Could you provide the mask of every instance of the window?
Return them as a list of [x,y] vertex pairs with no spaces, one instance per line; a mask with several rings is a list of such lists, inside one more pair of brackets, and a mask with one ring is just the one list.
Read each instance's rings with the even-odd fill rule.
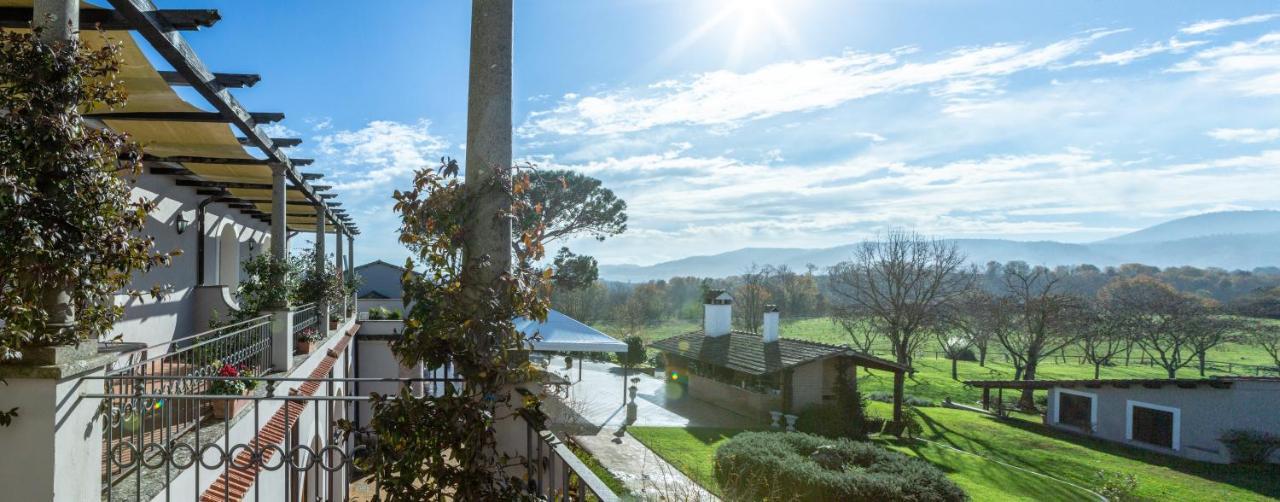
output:
[[1128,401],[1127,406],[1127,416],[1126,439],[1151,445],[1175,450],[1179,449],[1180,410],[1174,408],[1133,401]]
[[1092,418],[1093,399],[1091,397],[1067,393],[1059,392],[1059,423],[1067,425],[1076,426],[1085,429],[1091,429],[1093,423]]
[[1053,412],[1052,423],[1073,426],[1091,432],[1097,421],[1097,394],[1058,388],[1051,394],[1051,398],[1056,395],[1055,405]]

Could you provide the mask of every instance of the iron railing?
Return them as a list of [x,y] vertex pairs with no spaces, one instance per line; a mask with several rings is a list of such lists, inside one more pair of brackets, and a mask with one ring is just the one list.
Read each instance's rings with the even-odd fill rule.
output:
[[298,340],[301,335],[308,330],[312,330],[313,338],[319,337],[317,323],[317,308],[315,303],[309,303],[296,307],[291,310],[292,321],[293,339]]
[[[364,433],[339,427],[347,421],[361,422],[354,414],[357,405],[370,397],[349,392],[360,384],[391,384],[422,389],[461,383],[457,378],[257,378],[258,390],[246,395],[154,391],[147,385],[156,380],[164,381],[157,389],[170,389],[185,381],[196,380],[207,390],[241,380],[224,377],[157,376],[128,387],[128,393],[109,386],[104,394],[89,394],[82,397],[103,400],[105,442],[103,472],[126,473],[121,476],[104,476],[103,501],[189,500],[218,501],[261,500],[381,500],[385,495],[372,449],[361,443]],[[589,500],[614,501],[618,498],[552,434],[528,428],[525,449],[528,489],[550,500],[576,502]],[[186,435],[175,435],[168,425],[180,419],[173,410],[222,408],[221,418],[206,417]],[[151,419],[137,420],[139,409]],[[100,377],[111,381],[120,377]]]
[[[226,368],[243,374],[262,375],[269,371],[272,340],[270,330],[271,316],[265,315],[185,337],[123,353],[104,377],[104,386],[108,394],[119,395],[134,393],[165,394],[200,394],[208,390],[208,378],[216,376]],[[198,425],[211,410],[190,401],[173,402],[160,414],[157,409],[132,407],[123,399],[107,399],[102,405],[108,409],[128,409],[129,414],[120,421],[114,435],[114,440],[147,441],[159,436],[180,437]],[[123,471],[104,468],[103,474],[110,480],[124,475]],[[113,443],[108,439],[104,446],[109,449]]]

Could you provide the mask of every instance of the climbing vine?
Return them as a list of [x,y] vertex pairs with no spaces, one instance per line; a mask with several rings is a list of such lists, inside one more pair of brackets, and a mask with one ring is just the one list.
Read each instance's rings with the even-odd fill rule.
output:
[[[546,424],[536,396],[512,396],[512,385],[528,381],[533,369],[526,356],[523,338],[512,323],[515,316],[546,320],[551,272],[535,265],[543,256],[542,225],[527,226],[515,237],[512,253],[514,265],[508,270],[489,257],[465,257],[462,251],[477,218],[514,219],[539,214],[541,209],[528,203],[528,175],[499,169],[491,182],[472,187],[457,179],[457,163],[447,159],[438,170],[425,169],[416,173],[412,189],[395,193],[396,209],[402,216],[400,240],[413,253],[405,268],[419,266],[420,274],[406,273],[403,278],[405,302],[413,305],[406,318],[403,336],[391,346],[404,365],[422,364],[429,369],[449,366],[462,381],[456,386],[446,385],[441,396],[414,397],[407,388],[393,399],[375,395],[372,428],[377,438],[374,465],[390,500],[438,500],[446,496],[458,500],[532,500],[524,480],[512,477],[503,469],[524,462],[497,451],[494,425],[518,415],[538,430]],[[497,214],[477,214],[478,201],[508,196],[514,204]]]
[[[141,149],[127,135],[86,125],[81,114],[94,110],[123,106],[126,98],[124,86],[116,76],[122,63],[118,45],[108,44],[95,50],[75,41],[46,44],[36,34],[0,30],[0,115],[0,270],[0,356],[26,346],[65,344],[98,337],[109,331],[123,311],[114,300],[120,291],[139,297],[145,293],[125,290],[133,274],[167,262],[177,251],[161,254],[153,252],[153,239],[139,234],[153,205],[149,200],[131,200],[131,189],[141,168]],[[76,318],[74,325],[53,331],[48,324],[57,320],[49,292],[63,292]],[[151,297],[162,297],[166,288],[158,285],[150,290]]]

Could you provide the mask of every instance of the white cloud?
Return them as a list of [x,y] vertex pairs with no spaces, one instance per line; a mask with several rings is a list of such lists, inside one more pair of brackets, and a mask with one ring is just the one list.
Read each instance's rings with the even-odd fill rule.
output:
[[1102,65],[1117,65],[1121,66],[1129,64],[1134,61],[1158,54],[1167,53],[1177,54],[1185,52],[1189,48],[1206,44],[1206,41],[1181,41],[1174,37],[1165,42],[1156,42],[1145,44],[1128,50],[1111,53],[1097,53],[1093,59],[1076,61],[1057,68],[1067,68]]
[[1032,69],[1045,68],[1077,53],[1096,39],[1125,30],[1098,30],[1036,48],[1021,44],[1003,44],[957,49],[928,62],[902,61],[911,51],[880,53],[845,52],[839,56],[774,63],[744,74],[723,70],[704,73],[683,81],[665,81],[640,89],[632,89],[581,96],[569,92],[554,109],[531,113],[519,132],[526,137],[546,133],[565,135],[625,133],[672,125],[696,125],[731,128],[746,120],[759,119],[787,113],[831,108],[850,101],[927,85],[943,84],[943,92],[961,92],[993,87],[993,79]]
[[1197,52],[1188,59],[1173,66],[1168,71],[1176,73],[1181,72],[1197,74],[1198,78],[1207,85],[1218,87],[1225,87],[1250,96],[1280,95],[1280,32],[1271,32],[1251,41],[1236,42],[1226,45],[1208,48]]
[[1217,140],[1245,143],[1260,143],[1280,140],[1280,128],[1259,129],[1249,128],[1240,128],[1236,129],[1226,128],[1217,128],[1207,132],[1207,135]]
[[273,123],[260,126],[262,130],[268,137],[279,138],[295,138],[300,136],[299,132],[288,127],[282,123]]
[[423,119],[411,124],[389,121],[374,121],[357,130],[344,130],[316,137],[318,151],[324,164],[356,167],[353,169],[336,169],[336,190],[361,191],[383,186],[389,182],[405,177],[417,169],[437,165],[439,157],[450,147],[448,142],[430,132],[431,121]]
[[1277,14],[1262,14],[1258,15],[1253,15],[1235,19],[1223,19],[1209,20],[1197,22],[1180,30],[1181,32],[1189,34],[1200,34],[1213,32],[1225,28],[1243,25],[1265,22],[1277,17]]

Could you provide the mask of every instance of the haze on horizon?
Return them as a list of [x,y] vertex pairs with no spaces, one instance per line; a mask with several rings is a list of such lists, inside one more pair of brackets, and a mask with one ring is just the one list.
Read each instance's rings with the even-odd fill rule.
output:
[[[828,247],[856,242],[894,225],[941,237],[1090,242],[1185,216],[1213,211],[1278,208],[1280,173],[1280,7],[1271,2],[1136,1],[1086,4],[1075,2],[878,2],[823,0],[640,0],[608,3],[574,0],[559,2],[517,2],[515,64],[517,158],[548,168],[573,169],[599,178],[629,203],[629,231],[602,243],[586,240],[567,243],[605,264],[646,264],[749,247]],[[284,82],[258,85],[243,100],[279,104],[292,119],[271,134],[305,138],[294,156],[313,157],[365,231],[355,250],[358,259],[403,262],[406,252],[395,240],[399,217],[391,210],[390,191],[407,186],[413,169],[436,165],[441,156],[463,157],[465,101],[449,98],[466,93],[467,7],[464,2],[404,2],[367,13],[328,3],[229,4],[225,21],[197,47],[213,65],[234,59],[238,67],[272,67]],[[343,21],[351,29],[247,34],[257,16],[282,16],[292,8],[301,24]],[[239,51],[238,36],[278,48],[274,51]],[[326,58],[325,66],[306,56],[279,61],[280,50]],[[424,18],[433,27],[431,37],[421,36]]]

